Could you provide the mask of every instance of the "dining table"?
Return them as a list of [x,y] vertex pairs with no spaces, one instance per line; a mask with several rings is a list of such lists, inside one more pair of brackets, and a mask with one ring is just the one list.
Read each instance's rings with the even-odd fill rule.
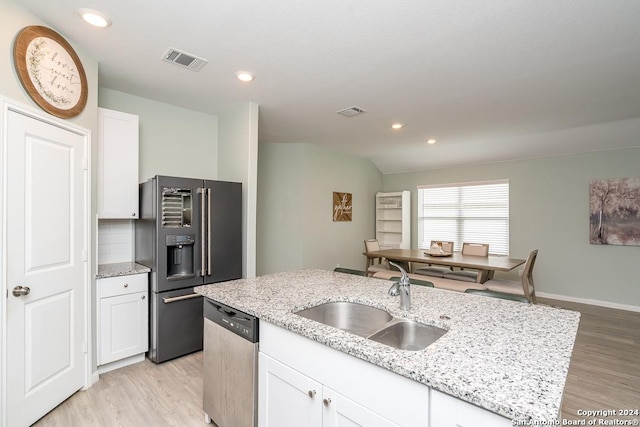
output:
[[486,256],[464,255],[460,252],[455,252],[439,254],[429,254],[429,250],[397,249],[382,249],[382,250],[366,252],[362,253],[368,258],[384,258],[390,261],[401,261],[408,262],[412,272],[414,263],[425,264],[432,264],[452,267],[473,269],[480,271],[477,280],[478,283],[483,283],[493,278],[496,271],[508,272],[525,263],[525,259],[512,258],[504,255],[491,255]]

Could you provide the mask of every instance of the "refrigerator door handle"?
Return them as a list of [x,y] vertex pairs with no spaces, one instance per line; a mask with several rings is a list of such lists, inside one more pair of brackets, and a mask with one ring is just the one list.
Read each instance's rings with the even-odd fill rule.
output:
[[207,210],[207,275],[212,275],[211,260],[211,202],[211,188],[207,188],[207,201],[208,205]]
[[200,274],[203,278],[206,274],[205,267],[206,269],[205,258],[206,254],[205,251],[206,247],[205,236],[205,195],[206,189],[202,187],[199,191],[201,195],[201,255],[201,267]]
[[181,296],[165,298],[162,298],[163,303],[167,304],[180,301],[196,298],[202,296],[201,294],[193,293],[194,294],[189,294]]

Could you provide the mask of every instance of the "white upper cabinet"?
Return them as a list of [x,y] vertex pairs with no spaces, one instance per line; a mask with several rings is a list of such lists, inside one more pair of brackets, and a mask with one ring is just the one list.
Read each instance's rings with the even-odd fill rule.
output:
[[139,217],[138,186],[138,171],[139,119],[136,115],[100,108],[98,108],[98,217],[110,219],[135,219]]

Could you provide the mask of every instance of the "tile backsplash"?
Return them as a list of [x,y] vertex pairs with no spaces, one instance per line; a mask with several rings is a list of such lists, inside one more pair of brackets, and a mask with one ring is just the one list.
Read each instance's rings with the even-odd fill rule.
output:
[[98,264],[104,264],[134,261],[134,225],[133,220],[118,220],[100,219],[98,222]]

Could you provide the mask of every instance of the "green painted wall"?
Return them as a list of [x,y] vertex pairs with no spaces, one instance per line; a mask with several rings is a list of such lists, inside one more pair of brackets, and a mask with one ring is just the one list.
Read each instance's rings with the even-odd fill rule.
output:
[[217,179],[218,173],[218,117],[135,96],[106,88],[99,88],[99,106],[110,109],[138,115],[140,128],[139,151],[139,181],[143,182],[156,175],[180,176],[207,179]]
[[[364,269],[363,241],[374,236],[375,222],[375,194],[382,189],[382,175],[370,161],[362,158],[335,152],[325,148],[308,144],[261,144],[258,161],[258,219],[257,223],[258,239],[258,275],[303,268],[316,268],[333,269],[338,265],[360,269]],[[351,222],[333,222],[332,211],[333,191],[353,193],[353,218]]]
[[256,277],[256,223],[257,201],[257,169],[258,147],[258,105],[254,103],[241,103],[230,108],[219,116],[218,172],[218,179],[242,183],[243,225],[244,236],[243,241],[243,277]]
[[[589,244],[588,192],[590,179],[640,176],[640,149],[618,150],[447,169],[384,175],[384,191],[412,190],[412,226],[417,222],[417,185],[500,179],[510,179],[510,252],[513,257],[525,258],[532,249],[539,249],[534,275],[536,289],[540,292],[572,298],[603,301],[621,305],[640,306],[640,290],[637,265],[640,258],[640,247],[624,246],[601,246]],[[412,228],[412,248],[417,247],[417,226]],[[612,146],[616,142],[612,134]]]

